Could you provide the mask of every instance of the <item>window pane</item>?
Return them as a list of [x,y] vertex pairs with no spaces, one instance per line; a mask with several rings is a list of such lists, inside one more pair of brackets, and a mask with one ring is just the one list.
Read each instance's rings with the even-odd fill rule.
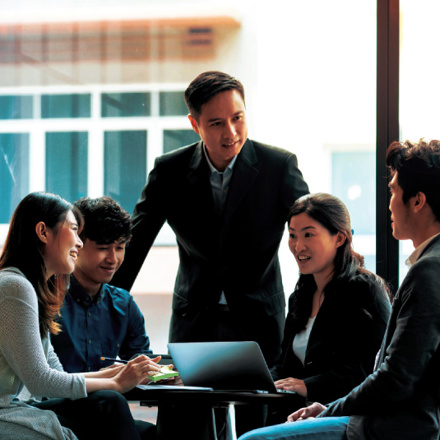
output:
[[8,223],[18,203],[29,191],[29,135],[26,133],[18,134],[0,133],[0,223]]
[[33,117],[33,100],[32,96],[0,96],[0,119],[28,119]]
[[[346,200],[345,204],[351,213],[352,228],[359,234],[375,234],[376,223],[370,219],[375,218],[375,185],[370,176],[375,164],[375,152],[348,152],[346,153],[333,153],[332,158],[332,172],[333,178],[332,187],[335,195]],[[360,169],[356,164],[361,163],[365,166]]]
[[82,197],[87,195],[87,184],[88,134],[85,132],[67,132],[63,133],[46,133],[46,187],[47,191],[55,193],[69,201],[73,202]]
[[164,130],[163,139],[163,152],[167,153],[176,149],[183,146],[191,144],[200,140],[200,137],[192,130]]
[[184,92],[177,91],[179,92],[160,92],[160,116],[186,116],[188,113],[188,109],[185,103],[184,98]]
[[124,117],[145,116],[149,116],[151,113],[151,93],[105,93],[101,95],[102,117]]
[[[368,269],[375,271],[375,234],[368,230],[367,226],[376,224],[375,203],[367,195],[376,189],[376,169],[374,161],[365,163],[357,160],[358,154],[367,152],[376,155],[376,58],[377,36],[376,2],[369,0],[352,1],[342,0],[310,2],[291,0],[289,4],[289,14],[280,14],[280,8],[266,8],[262,17],[271,29],[255,35],[258,54],[262,56],[258,68],[258,95],[246,85],[248,116],[252,112],[250,137],[292,151],[298,156],[299,166],[312,192],[336,193],[349,208],[355,233],[354,250],[367,257]],[[287,245],[288,238],[286,233],[280,247],[280,256],[284,287],[287,296],[294,290],[298,269]],[[337,171],[343,164],[350,167],[347,176],[366,176],[361,188],[362,194],[354,199],[349,198],[359,193],[358,181],[349,182],[354,188],[350,192],[345,184],[346,171]],[[285,49],[284,56],[277,56],[273,49],[277,45]],[[268,32],[276,30],[276,38]],[[274,4],[281,6],[282,2],[275,0]],[[274,70],[275,59],[278,67]],[[280,69],[279,63],[285,66]]]
[[[440,45],[440,35],[438,31],[438,18],[440,14],[440,2],[436,0],[421,0],[414,2],[407,0],[400,0],[400,19],[401,27],[400,66],[399,117],[401,129],[401,140],[410,140],[416,142],[423,138],[440,140],[440,108],[438,104],[440,97],[440,85],[438,74],[440,67],[440,60],[438,56],[438,49]],[[408,270],[405,261],[414,249],[412,241],[399,241],[399,278],[401,283]]]
[[146,181],[146,173],[147,131],[116,131],[114,132],[106,132],[104,140],[104,193],[120,203],[122,207],[131,213],[139,197],[141,191]]
[[91,111],[91,94],[61,94],[59,95],[42,95],[41,100],[41,118],[71,118],[90,117]]
[[[374,272],[376,266],[375,259],[375,245],[376,223],[374,220],[376,217],[376,209],[375,178],[372,172],[375,168],[375,152],[371,151],[358,151],[360,152],[332,153],[332,186],[333,194],[345,202],[350,214],[354,245],[356,251],[362,249],[362,253],[365,259],[365,266]],[[362,168],[357,165],[362,163]]]

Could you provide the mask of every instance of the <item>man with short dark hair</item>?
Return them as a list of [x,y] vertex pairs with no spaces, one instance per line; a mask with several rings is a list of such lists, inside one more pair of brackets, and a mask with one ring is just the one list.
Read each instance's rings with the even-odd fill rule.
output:
[[295,200],[309,191],[297,164],[297,159],[294,154],[249,139],[243,86],[238,80],[223,72],[212,71],[203,73],[193,80],[185,92],[191,126],[201,136],[201,141],[164,155],[158,158],[133,213],[133,238],[127,249],[126,259],[114,280],[114,284],[130,289],[161,227],[166,220],[176,234],[179,250],[180,264],[175,284],[169,340],[173,342],[253,340],[258,342],[269,365],[273,364],[279,355],[285,315],[285,300],[278,257],[278,250],[285,226],[288,210]]
[[[394,142],[388,148],[387,161],[392,178],[389,184],[391,192],[390,206],[393,235],[398,240],[412,240],[415,250],[406,261],[410,268],[395,297],[390,319],[376,364],[376,370],[346,396],[329,404],[327,408],[319,403],[315,403],[290,415],[288,420],[292,422],[256,430],[242,436],[240,440],[314,439],[347,440],[438,440],[440,431],[440,413],[438,395],[440,378],[440,141],[421,141],[417,144]],[[310,420],[304,419],[318,417]]]
[[79,252],[68,293],[66,295],[59,320],[62,330],[59,334],[51,337],[52,344],[66,372],[75,372],[96,371],[113,363],[109,361],[102,361],[101,357],[128,359],[138,354],[151,354],[149,338],[146,333],[144,318],[133,298],[127,291],[108,284],[124,260],[125,248],[131,237],[131,216],[116,202],[107,196],[93,199],[87,197],[79,200],[74,204],[84,217],[84,226],[80,234],[84,246]]

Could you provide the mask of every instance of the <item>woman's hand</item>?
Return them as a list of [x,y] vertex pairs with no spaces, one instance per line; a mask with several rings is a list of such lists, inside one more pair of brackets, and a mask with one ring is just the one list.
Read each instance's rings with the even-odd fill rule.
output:
[[[107,378],[111,378],[117,375],[125,366],[125,364],[119,363],[115,363],[111,365],[101,369],[97,372],[96,373],[95,377]],[[91,373],[85,373],[86,375]]]
[[326,408],[325,406],[317,402],[316,402],[311,405],[307,407],[299,409],[299,410],[289,415],[287,419],[287,422],[293,422],[315,417],[322,413]]
[[303,397],[307,397],[307,389],[305,384],[303,380],[297,379],[291,377],[283,379],[279,380],[278,379],[275,383],[276,388],[278,389],[282,389],[295,392]]
[[[183,383],[181,380],[180,376],[176,377],[166,378],[153,382],[157,384],[178,385],[183,385]],[[150,378],[146,378],[140,383],[143,385],[148,385],[146,384],[152,383],[151,382]],[[174,370],[174,365],[172,364],[168,364],[166,365],[170,370]],[[159,359],[161,358],[159,355]],[[164,365],[160,366],[163,367]]]
[[130,361],[113,377],[118,391],[122,393],[125,393],[144,381],[147,377],[159,371],[161,367],[157,363],[162,358],[159,356],[153,359],[151,359],[145,355],[141,355]]

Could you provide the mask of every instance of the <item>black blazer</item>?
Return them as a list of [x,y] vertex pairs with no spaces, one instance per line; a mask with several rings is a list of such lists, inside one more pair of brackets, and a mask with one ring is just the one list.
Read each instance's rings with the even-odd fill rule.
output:
[[309,192],[298,166],[296,156],[289,152],[262,144],[248,139],[237,157],[225,205],[222,214],[216,214],[209,177],[209,168],[200,142],[182,148],[158,158],[133,213],[134,228],[132,241],[127,248],[125,261],[111,283],[129,289],[134,281],[151,246],[163,223],[167,221],[176,234],[179,251],[180,263],[174,289],[172,322],[170,328],[170,341],[185,341],[196,340],[200,335],[194,334],[194,320],[216,305],[223,289],[232,315],[238,323],[243,338],[258,341],[270,365],[278,357],[284,321],[285,301],[278,258],[278,249],[284,230],[288,210],[297,198]]
[[322,416],[351,416],[347,433],[349,440],[365,440],[369,439],[386,440],[438,440],[440,427],[440,413],[437,395],[440,379],[440,236],[436,236],[429,244],[405,277],[396,295],[378,361],[378,368],[359,386],[343,398],[332,403]]
[[304,380],[308,393],[307,400],[324,403],[330,402],[344,395],[361,382],[373,371],[374,362],[381,344],[390,313],[391,307],[384,284],[372,274],[357,273],[349,279],[331,282],[325,290],[325,299],[317,315],[309,338],[304,366],[294,353],[292,346],[294,336],[304,328],[304,324],[310,315],[312,292],[294,291],[289,300],[289,311],[286,321],[281,355],[271,372],[275,380],[292,377]]

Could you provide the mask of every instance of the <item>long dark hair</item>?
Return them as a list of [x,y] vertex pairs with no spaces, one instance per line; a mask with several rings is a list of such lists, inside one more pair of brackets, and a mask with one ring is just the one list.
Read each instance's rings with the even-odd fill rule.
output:
[[311,218],[319,223],[328,230],[331,235],[335,235],[339,233],[345,236],[345,242],[339,247],[338,247],[334,263],[334,272],[333,279],[338,279],[352,276],[357,270],[366,271],[364,268],[364,257],[353,250],[352,244],[352,233],[350,217],[349,213],[344,203],[338,198],[330,194],[324,193],[315,193],[306,195],[297,200],[291,208],[288,215],[288,222],[290,223],[291,218],[305,212]]
[[15,267],[19,269],[33,285],[37,295],[39,306],[39,314],[40,332],[43,337],[48,331],[56,335],[60,330],[59,325],[54,322],[63,301],[65,292],[69,279],[69,275],[54,275],[47,280],[45,264],[42,253],[43,244],[36,233],[36,225],[40,222],[44,222],[47,227],[56,231],[59,226],[66,218],[68,212],[72,211],[79,222],[81,222],[81,218],[71,204],[57,195],[41,192],[27,194],[18,205],[12,217],[6,239],[0,259],[0,269]]
[[[382,284],[390,297],[389,289],[381,278],[364,268],[364,257],[353,250],[352,243],[352,234],[350,216],[346,207],[340,199],[327,193],[307,194],[297,200],[291,208],[288,217],[289,224],[292,217],[305,213],[328,230],[330,234],[335,235],[339,233],[345,235],[345,241],[337,250],[334,263],[334,271],[333,276],[324,289],[328,294],[327,290],[334,290],[329,286],[335,286],[339,282],[352,277],[357,274],[364,274],[377,280],[378,283]],[[297,320],[298,330],[304,329],[312,309],[312,294],[316,288],[316,284],[312,274],[300,274],[295,290],[289,299],[289,309]]]

